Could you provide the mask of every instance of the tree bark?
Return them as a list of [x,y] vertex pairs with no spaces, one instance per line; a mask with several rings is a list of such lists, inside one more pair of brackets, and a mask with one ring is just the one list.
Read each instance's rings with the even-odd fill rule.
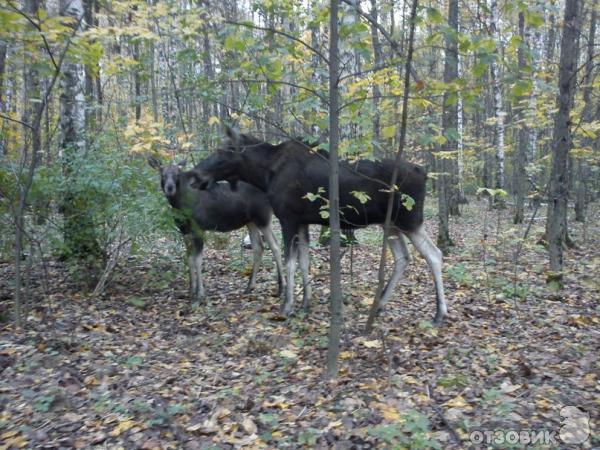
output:
[[[585,69],[583,80],[582,79],[584,108],[582,114],[582,123],[588,123],[593,121],[594,117],[592,97],[592,89],[594,62],[596,25],[597,11],[597,0],[594,0],[591,5],[590,22]],[[589,168],[587,163],[585,157],[580,157],[577,162],[576,198],[575,203],[575,220],[581,222],[585,222],[587,213],[587,194],[588,190],[587,186],[589,174]],[[585,147],[592,147],[594,143],[592,138],[583,138],[583,143]]]
[[[527,177],[525,168],[527,148],[529,139],[529,134],[526,125],[526,110],[525,106],[526,100],[525,96],[518,96],[517,101],[518,118],[519,126],[517,140],[518,140],[513,165],[513,187],[515,194],[515,208],[513,220],[515,224],[522,223],[524,219],[524,211]],[[525,79],[524,70],[526,64],[525,57],[525,48],[526,44],[525,35],[525,19],[524,14],[521,10],[518,15],[518,20],[519,34],[521,41],[517,52],[518,64],[518,68],[517,79],[521,81]]]
[[577,37],[579,29],[580,0],[566,0],[561,46],[559,69],[559,91],[557,99],[558,109],[554,122],[552,167],[547,221],[549,226],[547,235],[549,246],[550,268],[553,273],[549,279],[560,282],[563,268],[563,247],[567,233],[568,168],[568,157],[571,146],[571,126],[570,115],[576,80],[577,52]]
[[[381,92],[379,85],[375,80],[373,83],[373,105],[374,109],[373,122],[373,128],[374,156],[378,158],[383,157],[384,153],[382,147],[380,129],[380,120],[381,122],[379,107]],[[383,59],[381,45],[379,38],[378,30],[375,24],[378,19],[377,0],[371,0],[371,15],[375,23],[371,22],[371,35],[375,67],[380,67]]]
[[329,193],[330,211],[329,224],[331,236],[330,245],[330,308],[331,314],[327,358],[326,374],[328,378],[336,377],[338,373],[338,361],[341,331],[343,324],[343,306],[341,286],[340,238],[339,195],[339,162],[338,157],[339,135],[339,99],[338,84],[339,80],[338,21],[338,10],[339,4],[338,0],[331,0],[330,5],[329,73],[329,158],[330,166]]
[[[457,190],[454,178],[454,162],[448,158],[442,156],[438,160],[438,166],[442,169],[437,171],[442,174],[439,179],[438,188],[438,246],[444,254],[448,254],[453,243],[449,233],[449,216],[450,210],[453,206],[455,195],[451,192]],[[442,129],[447,141],[442,145],[441,153],[453,151],[456,147],[456,134],[458,130],[458,107],[457,98],[451,98],[452,93],[447,85],[443,96]],[[451,84],[458,76],[458,46],[456,37],[448,35],[446,41],[444,68],[444,83]],[[449,0],[448,7],[448,24],[451,29],[458,32],[458,0]]]
[[[85,149],[85,119],[84,72],[83,67],[79,62],[67,59],[64,63],[61,83],[62,91],[60,98],[60,126],[61,130],[60,145],[63,157],[63,174],[67,180],[66,184],[67,188],[63,199],[62,212],[64,217],[63,234],[65,245],[65,254],[66,258],[76,263],[84,269],[81,273],[84,277],[81,281],[91,287],[94,283],[102,257],[102,253],[96,237],[94,222],[90,213],[91,200],[85,191],[76,187],[78,182],[75,168]],[[75,19],[74,24],[68,25],[74,27],[75,33],[80,30],[84,12],[82,0],[60,0],[60,7],[61,14]]]
[[[496,144],[495,161],[496,165],[495,176],[496,174],[495,185],[495,189],[504,189],[504,154],[505,130],[503,104],[500,75],[500,69],[499,65],[501,40],[498,28],[499,24],[499,19],[498,4],[497,0],[490,0],[490,31],[497,47],[495,51],[496,58],[491,62],[491,69],[493,93],[494,116],[496,121],[495,146]],[[497,199],[501,197],[496,196]]]

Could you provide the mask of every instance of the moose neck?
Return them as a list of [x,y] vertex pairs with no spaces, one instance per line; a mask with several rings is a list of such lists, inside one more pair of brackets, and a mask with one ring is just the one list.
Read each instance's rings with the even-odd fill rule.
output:
[[246,148],[243,153],[243,161],[238,170],[238,174],[241,180],[253,185],[258,188],[266,192],[269,187],[271,168],[279,154],[279,147],[268,144],[264,144],[259,146]]

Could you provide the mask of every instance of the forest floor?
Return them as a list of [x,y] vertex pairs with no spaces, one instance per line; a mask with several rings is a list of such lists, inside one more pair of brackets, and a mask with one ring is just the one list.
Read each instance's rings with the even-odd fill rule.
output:
[[[417,255],[371,336],[362,334],[376,283],[380,233],[376,228],[357,232],[360,244],[343,255],[343,281],[346,305],[339,378],[333,381],[323,380],[328,332],[328,249],[315,246],[311,253],[314,300],[310,314],[298,313],[287,322],[281,319],[273,272],[266,259],[255,293],[243,295],[250,258],[248,250],[242,258],[238,238],[229,239],[229,251],[208,249],[205,261],[208,306],[191,307],[187,295],[185,269],[172,257],[131,258],[131,264],[120,268],[102,298],[91,299],[70,285],[64,269],[57,263],[50,263],[50,295],[43,299],[36,284],[37,301],[23,331],[14,331],[10,323],[0,323],[0,448],[124,448],[128,449],[273,448],[524,448],[533,436],[540,448],[590,448],[600,445],[599,314],[600,221],[598,204],[591,209],[587,229],[574,221],[569,224],[578,247],[567,251],[565,289],[558,291],[546,286],[547,251],[536,243],[543,229],[543,220],[534,220],[515,271],[514,252],[528,224],[513,226],[508,211],[487,211],[487,202],[473,200],[451,224],[456,247],[444,263],[445,283],[450,314],[443,328],[431,327],[435,306],[433,284],[424,261]],[[0,313],[9,309],[11,265],[0,264]],[[427,209],[429,235],[435,236],[434,209]]]

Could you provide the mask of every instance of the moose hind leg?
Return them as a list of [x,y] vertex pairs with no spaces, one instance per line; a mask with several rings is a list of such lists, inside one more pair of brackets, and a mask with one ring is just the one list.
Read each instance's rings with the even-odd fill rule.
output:
[[383,309],[391,297],[395,287],[402,276],[406,267],[410,262],[410,255],[405,241],[403,235],[397,232],[393,232],[388,241],[394,260],[394,267],[393,272],[386,286],[383,291],[378,305],[380,310]]
[[270,224],[260,229],[270,248],[274,258],[277,269],[278,292],[279,296],[284,294],[286,284],[284,274],[283,266],[281,256],[281,251],[273,232],[271,225]]
[[247,226],[249,233],[251,244],[253,256],[253,263],[251,275],[249,279],[248,285],[244,293],[249,293],[255,288],[256,282],[256,277],[261,263],[263,252],[263,247],[260,232],[257,226],[253,223],[249,223]]
[[436,314],[434,320],[435,325],[441,325],[447,313],[447,305],[445,299],[442,275],[442,253],[436,245],[431,240],[422,226],[417,231],[408,233],[407,234],[409,238],[417,250],[425,259],[433,275],[436,292]]
[[293,309],[294,301],[295,280],[294,279],[298,254],[297,235],[297,230],[288,228],[283,226],[284,241],[285,249],[286,281],[287,282],[285,299],[282,308],[282,314],[286,316],[290,315]]
[[300,229],[298,235],[298,246],[299,264],[301,272],[303,285],[303,309],[308,310],[311,298],[311,288],[309,276],[309,229],[308,225],[303,225]]

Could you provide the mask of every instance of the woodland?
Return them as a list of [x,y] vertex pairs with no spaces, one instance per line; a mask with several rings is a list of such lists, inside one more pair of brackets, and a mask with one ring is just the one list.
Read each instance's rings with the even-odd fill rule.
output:
[[[600,401],[600,280],[600,63],[596,0],[0,0],[0,448],[223,449],[243,448],[430,449],[495,448],[597,448]],[[312,304],[284,315],[276,276],[276,244],[288,255],[284,230],[288,212],[273,215],[274,242],[267,243],[253,291],[245,290],[255,257],[245,244],[246,228],[227,233],[181,228],[186,219],[170,202],[164,169],[190,170],[224,148],[234,130],[274,145],[292,139],[324,157],[329,184],[303,196],[329,225],[310,225],[308,278],[312,286]],[[396,168],[382,189],[384,221],[350,232],[344,229],[344,194],[367,206],[375,201],[359,186],[347,193],[337,174],[348,162],[387,160],[392,168],[401,160],[420,165],[427,173],[424,203],[403,192]],[[423,213],[423,229],[443,254],[442,277],[448,311],[444,321],[433,320],[439,292],[426,255],[410,244],[405,258],[412,260],[384,307],[378,307],[398,266],[391,222],[394,197],[407,212]],[[190,279],[200,238],[204,297]],[[297,273],[295,296],[304,291]],[[236,182],[213,185],[235,190]]]

